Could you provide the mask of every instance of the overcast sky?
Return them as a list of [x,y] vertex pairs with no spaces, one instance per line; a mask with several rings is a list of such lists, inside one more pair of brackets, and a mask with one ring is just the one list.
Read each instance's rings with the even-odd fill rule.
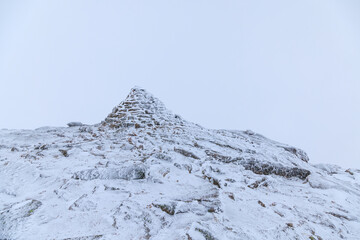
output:
[[31,1],[3,0],[0,4],[0,128],[35,128],[43,126],[64,126],[71,121],[81,121],[85,123],[98,123],[123,99],[134,85],[142,86],[159,98],[174,112],[189,120],[210,128],[252,130],[275,140],[299,147],[307,151],[313,163],[326,162],[348,167],[360,167],[360,0],[311,0],[293,1],[285,0],[229,1],[195,0],[159,1],[155,0],[101,1],[87,0]]

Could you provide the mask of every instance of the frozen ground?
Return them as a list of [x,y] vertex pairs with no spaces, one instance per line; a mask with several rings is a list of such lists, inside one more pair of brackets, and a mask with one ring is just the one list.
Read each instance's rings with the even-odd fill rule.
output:
[[355,169],[346,170],[334,165],[312,165],[305,152],[299,149],[273,141],[251,131],[209,130],[185,120],[167,110],[161,102],[141,88],[133,88],[126,99],[100,124],[88,126],[76,122],[67,128],[46,127],[33,130],[0,130],[0,239],[73,239],[164,239],[205,240],[222,239],[360,239],[360,171]]

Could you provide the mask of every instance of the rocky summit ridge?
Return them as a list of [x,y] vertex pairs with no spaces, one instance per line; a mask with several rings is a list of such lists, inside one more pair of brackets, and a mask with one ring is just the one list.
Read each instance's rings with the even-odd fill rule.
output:
[[33,130],[0,130],[0,239],[57,239],[61,240],[120,239],[183,239],[187,240],[240,239],[360,239],[360,170],[343,168],[333,165],[321,164],[313,165],[303,150],[271,140],[251,131],[211,130],[185,120],[168,110],[162,102],[142,88],[134,87],[123,101],[99,124],[89,125],[73,122],[67,128],[57,127],[46,127]]

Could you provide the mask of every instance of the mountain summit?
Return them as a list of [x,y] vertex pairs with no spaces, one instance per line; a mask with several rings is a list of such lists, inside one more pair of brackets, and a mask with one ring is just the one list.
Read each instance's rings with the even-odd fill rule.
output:
[[103,123],[103,125],[110,126],[111,128],[130,127],[142,128],[147,127],[154,127],[166,124],[171,125],[179,123],[180,118],[171,113],[160,100],[156,98],[151,94],[144,89],[139,87],[133,87],[130,92],[126,99],[113,109],[112,113],[109,114]]
[[142,88],[134,87],[125,99],[100,124],[88,125],[73,123],[67,128],[46,127],[33,130],[0,130],[0,239],[37,239],[75,240],[144,239],[182,239],[186,240],[243,239],[255,240],[262,239],[360,239],[360,171],[355,169],[343,169],[337,166],[324,164],[313,165],[304,150],[271,140],[259,134],[249,131],[212,130],[184,120],[167,109],[162,102]]

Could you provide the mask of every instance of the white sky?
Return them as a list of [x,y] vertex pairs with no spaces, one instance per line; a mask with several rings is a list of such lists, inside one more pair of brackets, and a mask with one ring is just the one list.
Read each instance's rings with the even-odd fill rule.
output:
[[360,0],[305,0],[299,1],[279,0],[215,1],[211,0],[143,1],[138,0],[118,1],[71,0],[35,1],[0,0],[0,128],[36,128],[42,126],[62,126],[71,121],[94,123],[100,122],[127,94],[134,85],[142,86],[159,98],[174,112],[189,120],[210,128],[250,129],[275,140],[299,147],[308,152],[312,162],[327,162],[349,167],[360,167]]

